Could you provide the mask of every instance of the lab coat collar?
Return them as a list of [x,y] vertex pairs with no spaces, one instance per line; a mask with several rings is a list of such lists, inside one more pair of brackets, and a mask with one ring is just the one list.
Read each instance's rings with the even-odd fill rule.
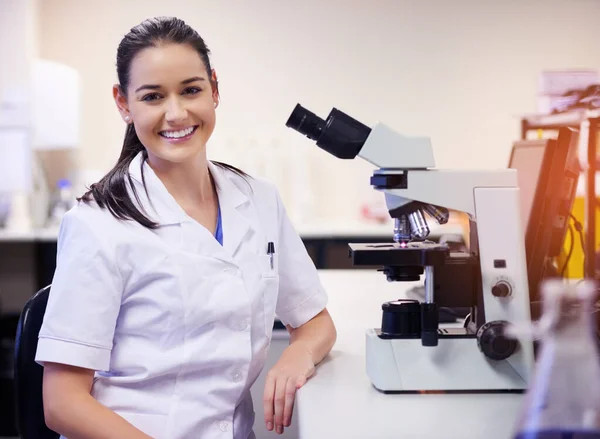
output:
[[222,204],[223,200],[232,208],[236,208],[244,204],[249,201],[248,196],[241,191],[226,174],[230,172],[223,169],[209,160],[208,165],[209,171],[215,183],[220,204]]
[[[215,182],[221,213],[223,236],[223,246],[228,253],[233,256],[236,252],[246,236],[254,228],[247,211],[250,201],[247,195],[236,185],[231,177],[236,178],[231,172],[223,169],[209,161],[208,164],[209,170]],[[247,184],[240,177],[240,183]],[[249,184],[247,189],[250,190]]]
[[177,224],[186,221],[188,216],[171,195],[162,182],[143,158],[143,153],[139,152],[129,165],[129,174],[134,181],[138,183],[135,188],[138,200],[144,213],[160,226],[165,226]]
[[[246,211],[249,200],[248,196],[230,179],[230,172],[222,169],[209,161],[208,167],[216,186],[222,221],[223,235],[223,248],[233,257],[245,237],[254,227]],[[140,203],[145,213],[160,226],[172,225],[194,220],[186,214],[168,191],[162,182],[143,158],[141,151],[132,161],[129,167],[129,174],[138,184],[136,188]],[[145,183],[151,199],[147,196],[142,183],[142,168]]]

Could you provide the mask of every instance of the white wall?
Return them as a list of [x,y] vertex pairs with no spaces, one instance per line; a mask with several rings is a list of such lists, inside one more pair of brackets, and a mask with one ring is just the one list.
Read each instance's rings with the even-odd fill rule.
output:
[[[214,65],[219,74],[222,99],[218,112],[218,127],[210,149],[212,157],[225,159],[252,171],[258,168],[236,148],[251,150],[254,159],[265,157],[265,149],[274,142],[286,155],[297,149],[309,159],[312,186],[317,204],[314,214],[332,219],[356,217],[360,201],[371,195],[368,179],[371,168],[367,163],[339,161],[320,152],[312,143],[283,125],[297,101],[323,117],[333,105],[369,125],[381,119],[403,133],[431,136],[438,167],[494,168],[506,166],[511,143],[519,136],[519,115],[534,111],[538,72],[545,69],[584,68],[600,69],[600,0],[429,0],[307,0],[300,2],[273,0],[234,1],[120,0],[41,0],[40,47],[42,56],[62,61],[81,70],[84,94],[83,143],[80,158],[81,168],[106,171],[118,157],[124,128],[112,102],[111,87],[115,80],[115,56],[119,38],[142,19],[157,15],[178,15],[198,30],[212,49]],[[293,206],[289,183],[265,170],[257,171],[277,179],[287,204]],[[298,168],[301,158],[297,155],[284,161],[285,175]]]
[[[37,30],[36,15],[37,0],[0,0],[0,120],[4,123],[4,116],[8,113],[15,115],[17,106],[24,104],[20,97],[28,100],[28,96],[18,96],[29,89],[31,59],[37,54]],[[0,314],[20,312],[29,296],[34,292],[35,279],[32,275],[35,256],[33,245],[12,245],[8,243],[0,243]],[[6,145],[0,144],[0,192],[4,186],[2,164],[10,160],[12,166],[26,165],[29,161],[27,152],[11,150],[12,144],[7,151]],[[3,201],[7,202],[9,198],[3,199],[4,194],[0,193],[0,210]],[[12,186],[14,182],[9,182],[8,186]],[[25,112],[29,111],[25,104]]]
[[37,0],[0,0],[0,98],[16,87],[27,89],[30,83],[30,70],[31,58],[36,55],[38,50],[37,41]]

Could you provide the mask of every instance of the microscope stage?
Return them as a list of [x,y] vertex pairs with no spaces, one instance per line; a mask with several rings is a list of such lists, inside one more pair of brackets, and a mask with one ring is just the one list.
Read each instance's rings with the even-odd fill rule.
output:
[[396,243],[349,243],[350,253],[354,265],[404,266],[430,266],[443,265],[450,251],[446,244],[440,244],[429,241],[419,242],[414,241],[402,244]]

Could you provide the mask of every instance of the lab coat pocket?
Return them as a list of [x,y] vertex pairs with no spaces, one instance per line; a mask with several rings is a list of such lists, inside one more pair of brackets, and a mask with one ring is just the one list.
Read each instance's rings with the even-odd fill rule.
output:
[[262,277],[265,278],[277,277],[278,272],[277,271],[277,260],[275,255],[271,256],[272,255],[259,255],[259,263]]
[[273,327],[275,316],[275,311],[278,294],[279,282],[279,276],[277,270],[276,271],[275,259],[273,259],[273,269],[271,269],[271,260],[269,255],[260,256],[261,276],[261,284],[265,323],[265,329],[267,337],[270,337]]
[[167,415],[141,413],[125,411],[119,411],[118,414],[138,429],[155,439],[168,439],[166,430],[167,422]]

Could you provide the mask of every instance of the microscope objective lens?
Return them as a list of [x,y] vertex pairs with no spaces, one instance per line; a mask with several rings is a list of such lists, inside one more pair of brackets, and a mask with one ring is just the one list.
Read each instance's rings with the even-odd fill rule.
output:
[[409,214],[409,221],[412,231],[412,237],[419,239],[425,239],[429,235],[430,231],[425,218],[423,211],[419,209]]
[[449,219],[449,213],[448,209],[441,207],[433,205],[428,204],[423,207],[426,212],[440,224],[446,224]]
[[405,243],[411,240],[411,228],[409,220],[407,215],[401,215],[400,217],[395,219],[394,236],[393,238],[395,243]]

